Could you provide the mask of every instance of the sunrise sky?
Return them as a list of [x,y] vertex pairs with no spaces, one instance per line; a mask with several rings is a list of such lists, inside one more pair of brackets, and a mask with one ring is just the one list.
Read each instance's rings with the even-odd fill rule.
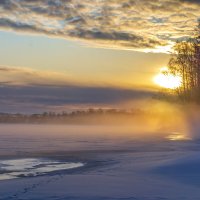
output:
[[169,59],[169,52],[174,42],[192,36],[199,17],[200,0],[83,0],[0,0],[0,80],[1,84],[0,91],[0,111],[5,112],[38,112],[46,110],[58,110],[93,106],[106,107],[116,106],[137,99],[149,97],[159,88],[152,79],[159,73],[160,69],[166,66]]

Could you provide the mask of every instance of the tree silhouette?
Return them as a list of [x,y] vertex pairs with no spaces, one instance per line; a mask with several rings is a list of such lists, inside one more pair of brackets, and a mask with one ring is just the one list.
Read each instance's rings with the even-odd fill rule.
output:
[[185,102],[188,101],[194,101],[200,103],[200,22],[196,30],[196,35],[192,38],[190,38],[185,41],[177,42],[173,48],[173,52],[169,61],[168,66],[169,71],[165,73],[167,74],[166,75],[170,74],[181,77],[182,83],[179,87],[175,89],[175,91],[178,96],[181,100]]

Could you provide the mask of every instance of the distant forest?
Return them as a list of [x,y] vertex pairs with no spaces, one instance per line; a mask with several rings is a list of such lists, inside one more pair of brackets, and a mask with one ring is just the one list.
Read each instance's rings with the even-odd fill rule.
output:
[[93,123],[96,124],[118,122],[123,123],[129,123],[135,117],[146,115],[147,113],[150,114],[149,112],[143,111],[139,109],[124,110],[120,109],[95,109],[89,108],[91,109],[83,110],[79,110],[68,113],[68,112],[57,113],[53,112],[45,112],[41,114],[22,114],[18,113],[14,114],[6,113],[0,113],[0,123],[51,123],[72,124],[76,124],[78,123],[89,124]]

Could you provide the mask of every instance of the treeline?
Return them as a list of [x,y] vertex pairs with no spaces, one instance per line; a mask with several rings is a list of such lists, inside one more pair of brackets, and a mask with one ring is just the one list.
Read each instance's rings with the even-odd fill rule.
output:
[[175,92],[179,99],[180,100],[184,102],[190,102],[192,101],[200,103],[200,22],[195,31],[194,32],[194,37],[188,39],[184,41],[180,41],[175,44],[171,58],[168,64],[168,67],[169,71],[165,73],[166,77],[169,74],[176,76],[181,77],[181,85],[175,89]]
[[104,123],[108,122],[109,124],[110,119],[121,120],[121,121],[130,119],[130,117],[140,116],[145,114],[145,111],[143,111],[139,109],[123,110],[119,109],[89,109],[85,110],[79,110],[71,112],[64,112],[60,113],[52,112],[45,112],[41,114],[22,114],[18,113],[14,114],[8,113],[0,113],[0,123],[64,123],[68,124],[85,123]]

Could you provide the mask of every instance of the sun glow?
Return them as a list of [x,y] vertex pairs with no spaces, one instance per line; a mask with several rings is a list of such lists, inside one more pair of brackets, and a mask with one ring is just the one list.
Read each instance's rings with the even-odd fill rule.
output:
[[163,72],[167,72],[169,70],[165,67],[161,69],[159,74],[154,77],[154,82],[158,85],[165,88],[171,89],[175,89],[181,86],[181,78],[180,76],[176,76],[171,74],[163,74]]

